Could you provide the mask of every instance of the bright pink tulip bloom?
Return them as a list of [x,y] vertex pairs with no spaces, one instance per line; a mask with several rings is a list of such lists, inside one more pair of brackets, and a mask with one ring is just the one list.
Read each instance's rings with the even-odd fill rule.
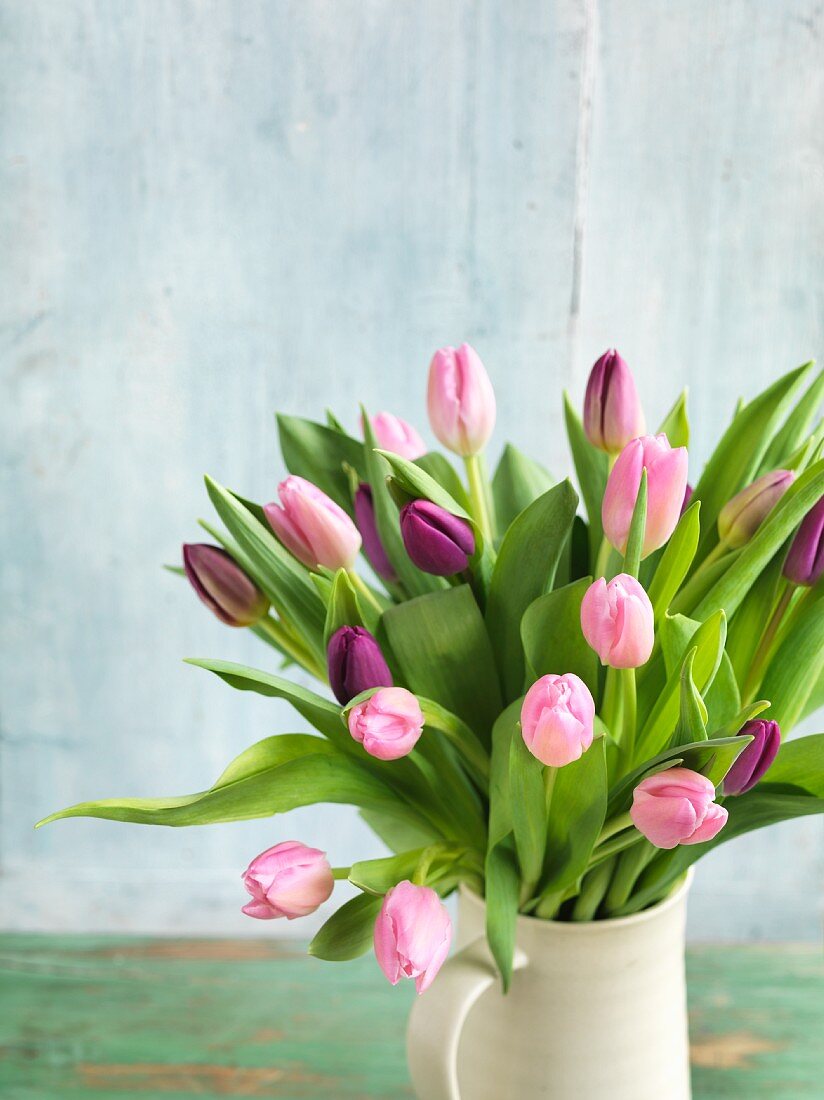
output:
[[714,803],[715,789],[711,781],[697,772],[681,767],[675,767],[650,776],[640,782],[634,791],[630,815],[635,826],[655,847],[669,850],[680,844],[695,844],[709,841],[720,832],[728,818],[728,810]]
[[412,462],[426,453],[427,447],[417,430],[403,419],[387,412],[382,412],[370,418],[373,432],[379,448],[395,453]]
[[723,506],[718,517],[718,531],[720,540],[729,548],[737,548],[743,546],[751,538],[772,509],[794,481],[795,477],[794,471],[779,469],[763,475],[740,491]]
[[366,752],[381,760],[394,760],[406,756],[411,752],[421,735],[424,721],[420,705],[415,695],[403,688],[387,687],[378,690],[367,700],[354,706],[348,713],[348,726],[351,736],[365,747]]
[[603,664],[616,668],[636,668],[646,663],[651,654],[654,641],[654,622],[652,605],[642,585],[630,575],[621,573],[608,582],[603,577],[596,580],[587,591],[581,604],[581,626],[586,641],[598,654]]
[[481,451],[489,439],[494,428],[496,415],[496,402],[492,385],[483,363],[473,348],[463,343],[457,350],[449,346],[436,351],[430,365],[427,395],[428,416],[435,435],[444,446],[462,456],[471,456]]
[[532,754],[547,766],[560,767],[579,759],[592,743],[595,706],[591,693],[584,682],[575,674],[569,673],[563,675],[547,674],[534,683],[527,693],[521,711],[521,730],[524,741]]
[[386,977],[394,986],[402,978],[414,978],[417,993],[423,993],[432,982],[447,956],[451,942],[452,926],[448,913],[435,890],[406,880],[399,883],[386,894],[374,926],[374,947],[377,960]]
[[272,919],[284,917],[290,920],[310,914],[329,898],[335,885],[332,870],[324,852],[295,841],[285,841],[274,846],[254,858],[243,875],[244,887],[253,899],[241,911],[257,919]]
[[316,486],[302,477],[291,475],[279,484],[278,491],[281,503],[268,503],[263,508],[267,519],[278,538],[295,557],[311,569],[324,566],[332,570],[351,568],[361,545],[361,537],[354,523],[342,509]]
[[630,440],[643,435],[645,428],[645,419],[632,374],[624,360],[615,349],[610,349],[595,362],[590,374],[585,395],[583,425],[589,441],[595,446],[610,453],[618,453]]
[[646,557],[668,540],[677,524],[686,490],[688,457],[685,447],[672,449],[664,433],[657,436],[646,436],[633,440],[623,448],[609,476],[602,505],[602,521],[605,534],[611,544],[621,553],[625,552],[632,517],[638,494],[643,468],[647,469],[647,515],[642,557]]

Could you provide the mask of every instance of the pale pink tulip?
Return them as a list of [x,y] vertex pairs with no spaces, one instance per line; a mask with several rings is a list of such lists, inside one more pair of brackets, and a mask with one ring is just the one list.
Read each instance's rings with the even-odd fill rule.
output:
[[271,503],[264,505],[263,510],[269,523],[280,541],[299,560],[311,569],[323,566],[332,570],[351,568],[361,545],[361,537],[354,523],[342,509],[316,486],[302,477],[291,475],[279,484],[278,491],[281,504]]
[[633,511],[636,503],[643,470],[647,469],[647,514],[642,553],[644,558],[663,545],[670,537],[679,519],[687,484],[688,455],[684,447],[672,449],[664,433],[657,436],[645,436],[631,441],[622,450],[609,476],[603,500],[602,513],[603,529],[608,540],[620,553],[625,553]]
[[699,773],[682,767],[674,767],[647,777],[635,787],[630,815],[635,826],[655,847],[669,850],[680,844],[695,844],[709,841],[720,832],[728,818],[728,811],[714,802],[715,789],[711,781]]
[[654,641],[654,622],[652,605],[642,585],[632,576],[621,573],[608,582],[602,577],[596,580],[587,591],[581,604],[581,626],[586,641],[598,654],[603,664],[616,668],[636,668],[646,663],[651,654]]
[[495,424],[496,404],[493,387],[481,359],[471,346],[463,344],[457,349],[448,347],[437,350],[430,364],[427,395],[427,407],[431,426],[436,436],[445,447],[462,456],[471,456],[481,451],[491,436]]
[[592,745],[595,707],[591,693],[584,682],[575,674],[568,673],[561,675],[547,674],[534,683],[527,693],[521,709],[521,730],[524,741],[532,754],[546,766],[561,767],[576,760]]
[[374,927],[374,947],[377,960],[387,979],[394,985],[402,978],[414,978],[417,992],[422,993],[428,988],[448,955],[452,932],[451,920],[446,909],[435,890],[406,880],[399,883],[386,894]]
[[411,752],[421,735],[424,721],[420,705],[415,695],[401,687],[386,687],[378,690],[369,698],[353,707],[348,713],[348,727],[352,738],[362,744],[367,753],[381,760],[394,760],[406,756]]
[[413,461],[425,454],[427,450],[426,445],[415,427],[399,417],[387,412],[381,412],[370,418],[371,425],[377,444],[380,449],[392,452],[408,460]]
[[242,876],[245,888],[253,900],[243,907],[242,912],[257,919],[274,919],[284,917],[290,920],[310,914],[329,898],[334,888],[333,875],[325,853],[296,841],[285,841],[274,846],[254,858]]

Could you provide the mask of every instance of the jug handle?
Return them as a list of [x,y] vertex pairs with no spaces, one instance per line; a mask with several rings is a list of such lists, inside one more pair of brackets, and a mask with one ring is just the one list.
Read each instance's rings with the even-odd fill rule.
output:
[[[484,936],[480,936],[448,960],[429,989],[414,1002],[407,1030],[407,1054],[409,1067],[416,1095],[427,1100],[460,1100],[457,1072],[457,1057],[460,1038],[465,1020],[477,1000],[500,977]],[[513,963],[513,970],[523,969],[528,963],[526,955],[516,947]]]

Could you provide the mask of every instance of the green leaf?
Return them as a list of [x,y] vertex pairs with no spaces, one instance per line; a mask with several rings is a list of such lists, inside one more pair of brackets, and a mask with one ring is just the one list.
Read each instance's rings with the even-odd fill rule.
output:
[[[668,741],[677,723],[680,710],[680,666],[685,647],[680,648],[680,642],[689,627],[684,627],[685,620],[681,616],[669,617],[662,623],[661,634],[662,648],[666,659],[668,653],[678,653],[677,668],[672,668],[665,687],[653,707],[638,737],[635,753],[636,761],[659,751]],[[721,660],[726,634],[726,621],[723,611],[719,611],[706,620],[689,638],[688,645],[697,649],[693,667],[693,673],[697,687],[702,694],[706,692],[716,673]]]
[[568,539],[577,504],[577,497],[569,481],[564,481],[548,491],[526,508],[512,524],[504,537],[493,572],[488,594],[486,613],[486,625],[502,676],[506,702],[520,694],[523,686],[525,669],[520,633],[521,620],[529,605],[551,587],[564,545]]
[[777,589],[781,576],[785,554],[783,550],[777,553],[756,579],[745,596],[729,625],[726,648],[738,681],[743,684],[776,602]]
[[697,549],[700,530],[700,501],[695,501],[682,515],[674,532],[665,548],[648,589],[648,594],[653,607],[656,623],[662,619],[688,573]]
[[363,444],[340,430],[301,418],[278,414],[277,419],[281,449],[286,466],[291,473],[303,477],[319,487],[341,507],[351,515],[353,510],[349,479],[343,466],[347,465],[358,471],[365,470],[364,449]]
[[340,568],[336,573],[333,581],[327,606],[323,638],[325,650],[333,634],[342,626],[365,626],[364,618],[356,591],[346,570]]
[[542,466],[518,450],[514,445],[507,442],[492,479],[492,489],[497,521],[501,531],[505,531],[520,513],[535,500],[553,486],[554,480],[548,471]]
[[646,529],[647,509],[647,469],[643,468],[627,540],[627,545],[624,557],[623,572],[637,579],[641,560]]
[[513,839],[509,836],[488,851],[485,868],[486,931],[490,950],[497,963],[501,974],[503,991],[507,991],[511,982],[519,901],[520,881]]
[[759,695],[772,702],[766,716],[778,722],[785,735],[801,720],[807,702],[824,670],[824,614],[821,597],[805,604],[794,619],[787,635],[770,661],[759,690]]
[[462,585],[399,604],[384,613],[382,620],[392,650],[409,689],[434,700],[462,719],[488,745],[491,727],[502,706],[497,675],[489,639],[479,610],[469,587]]
[[427,453],[415,460],[414,464],[436,481],[449,495],[454,500],[468,513],[470,512],[470,502],[464,486],[458,473],[450,461],[441,452],[435,451]]
[[704,696],[707,712],[707,729],[719,728],[732,719],[740,711],[741,700],[737,682],[727,653],[723,651],[717,672]]
[[782,744],[775,761],[761,783],[748,794],[758,791],[762,792],[786,786],[795,786],[819,798],[824,798],[824,732],[793,739]]
[[510,741],[510,769],[509,784],[511,794],[515,844],[526,894],[531,893],[540,878],[546,849],[546,799],[543,776],[543,766],[531,753],[524,742],[522,736],[514,735]]
[[551,796],[547,834],[545,877],[543,885],[545,894],[563,891],[583,874],[606,817],[607,793],[606,738],[598,737],[589,749],[577,760],[557,770]]
[[585,577],[562,588],[558,588],[537,599],[527,609],[521,622],[521,633],[527,668],[527,676],[530,683],[549,673],[561,674],[571,672],[579,676],[588,686],[595,698],[598,692],[598,658],[584,638],[581,627],[581,603],[592,582],[592,577]]
[[[281,738],[267,739],[241,755],[210,790],[182,797],[146,799],[109,799],[78,804],[51,815],[40,824],[63,818],[83,816],[148,824],[174,826],[199,825],[266,817],[298,807],[321,802],[347,803],[404,816],[410,809],[399,804],[397,796],[391,789],[351,759],[339,753],[326,741],[304,735],[280,735],[290,739],[285,747],[275,745]],[[238,773],[238,777],[227,782],[225,776]],[[301,754],[289,758],[293,751]]]
[[824,371],[821,371],[790,413],[783,426],[774,436],[763,458],[757,474],[765,473],[778,468],[786,468],[785,463],[807,440],[819,415],[824,394]]
[[362,893],[348,901],[329,918],[315,935],[308,948],[309,954],[327,961],[347,961],[363,955],[372,947],[375,921],[380,910],[383,898],[366,893]]
[[286,699],[311,724],[333,742],[340,742],[345,733],[341,723],[339,706],[311,691],[274,674],[218,659],[202,658],[187,658],[186,663],[209,671],[237,690],[253,692],[269,697]]
[[369,827],[392,852],[401,853],[412,848],[422,848],[440,839],[441,832],[425,819],[411,820],[399,817],[394,814],[387,814],[377,811],[360,809],[359,815]]
[[698,742],[707,738],[706,722],[707,718],[707,710],[703,700],[695,685],[693,677],[693,667],[697,649],[693,648],[688,653],[684,660],[681,671],[680,696],[680,714],[678,723],[670,743],[670,748],[677,748],[681,745]]
[[569,396],[565,391],[564,399],[565,422],[579,486],[586,510],[589,524],[590,554],[590,562],[593,567],[603,538],[601,516],[601,508],[609,470],[607,455],[590,444],[585,434],[580,420],[570,400]]
[[764,700],[759,700],[743,707],[720,726],[709,725],[711,740],[735,736],[741,730],[745,723],[764,711],[769,704]]
[[382,896],[399,882],[405,880],[411,880],[423,852],[427,850],[426,846],[387,857],[353,863],[350,869],[348,880],[361,890],[371,894]]
[[244,566],[273,605],[301,634],[306,645],[322,663],[325,659],[322,644],[322,637],[325,614],[323,603],[309,578],[309,571],[293,557],[245,506],[227,490],[207,476],[205,480],[209,495],[221,519],[244,554]]
[[731,619],[756,579],[794,529],[824,493],[824,459],[807,469],[789,488],[730,567],[717,581],[691,614],[694,619],[704,620],[721,607]]
[[513,739],[520,736],[519,722],[522,698],[510,704],[499,716],[493,727],[490,784],[490,799],[488,845],[490,849],[505,839],[513,830],[512,802],[510,790],[510,765],[511,743]]
[[699,561],[717,541],[716,521],[723,505],[739,490],[751,481],[777,429],[810,373],[813,364],[808,363],[788,373],[743,407],[722,437],[709,460],[695,489],[695,496],[702,501],[701,515],[702,533],[699,548]]
[[421,571],[411,562],[405,549],[400,531],[398,509],[387,488],[387,478],[390,469],[388,464],[375,449],[377,445],[367,412],[363,409],[363,417],[365,437],[365,467],[372,494],[372,500],[378,534],[387,556],[405,589],[412,597],[434,591],[447,589],[448,583],[445,578],[435,577]]
[[657,434],[665,434],[672,448],[683,447],[688,447],[690,434],[686,407],[687,395],[686,388],[680,395],[668,413],[658,430]]

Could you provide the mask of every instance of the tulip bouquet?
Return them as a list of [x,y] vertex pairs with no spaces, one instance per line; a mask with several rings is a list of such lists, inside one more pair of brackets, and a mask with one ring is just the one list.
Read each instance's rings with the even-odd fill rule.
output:
[[[688,484],[688,418],[682,394],[655,434],[649,434],[630,370],[614,350],[597,360],[588,382],[582,418],[566,399],[566,425],[581,495],[508,443],[491,479],[482,454],[496,422],[494,389],[476,351],[466,345],[437,351],[429,370],[428,409],[433,434],[465,463],[465,479],[443,454],[428,451],[417,430],[391,414],[363,415],[355,436],[330,414],[324,424],[281,415],[278,427],[288,475],[275,502],[259,505],[207,478],[207,490],[225,529],[203,525],[218,545],[184,545],[183,571],[203,603],[226,625],[252,630],[299,679],[209,658],[190,661],[238,689],[287,700],[314,731],[268,736],[239,755],[209,789],[185,797],[82,802],[46,820],[77,815],[173,826],[262,818],[315,802],[353,803],[391,852],[387,857],[331,868],[324,852],[284,839],[252,860],[243,878],[250,917],[292,919],[313,912],[344,878],[358,891],[323,924],[309,950],[324,959],[343,960],[373,949],[390,982],[412,977],[420,993],[431,983],[448,952],[452,927],[442,899],[460,885],[485,899],[488,941],[506,986],[511,973],[517,915],[557,921],[593,921],[635,913],[665,898],[701,854],[750,830],[824,809],[824,734],[785,740],[794,725],[824,702],[824,466],[819,408],[824,382],[807,363],[738,408],[693,489]],[[371,568],[366,577],[355,569],[360,550]]]

